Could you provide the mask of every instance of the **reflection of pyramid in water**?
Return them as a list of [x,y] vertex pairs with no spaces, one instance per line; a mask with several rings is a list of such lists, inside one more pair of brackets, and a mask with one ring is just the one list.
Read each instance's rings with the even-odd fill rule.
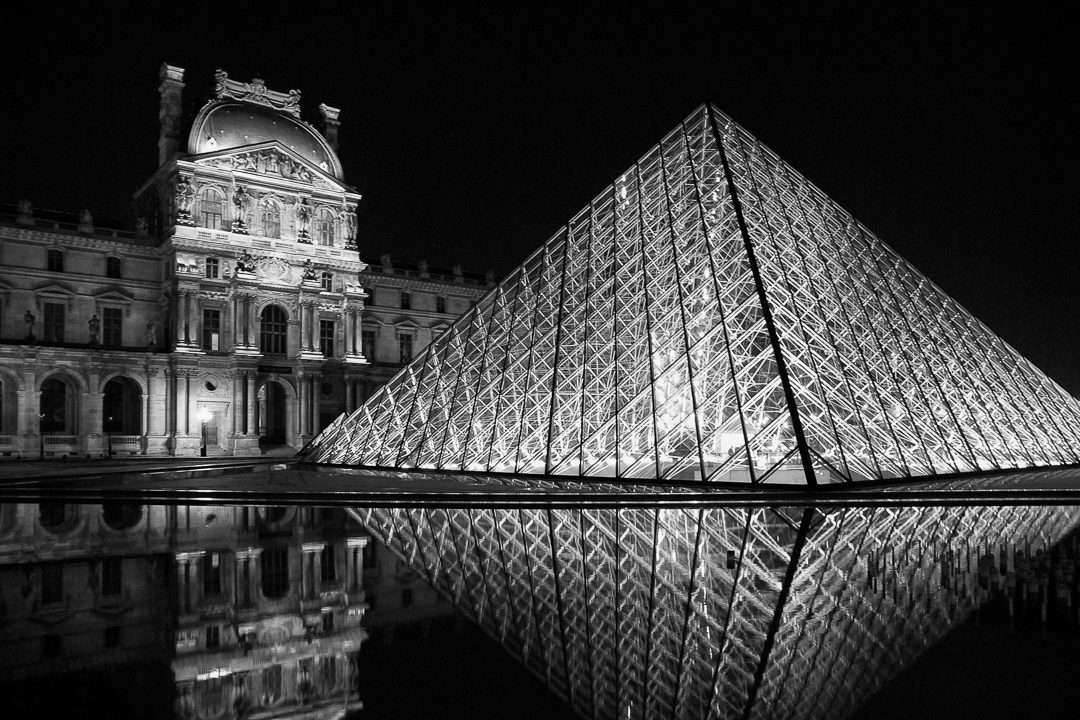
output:
[[773,153],[716,109],[702,106],[666,137],[362,407],[325,430],[306,452],[309,460],[375,466],[549,475],[815,484],[1080,462],[1080,409],[1073,399]]

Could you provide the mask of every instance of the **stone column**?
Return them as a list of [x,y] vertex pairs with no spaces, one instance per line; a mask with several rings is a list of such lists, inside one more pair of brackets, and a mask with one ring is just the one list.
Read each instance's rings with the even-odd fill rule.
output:
[[20,393],[20,409],[18,427],[19,433],[23,440],[23,456],[38,452],[40,429],[40,392],[36,380],[36,359],[25,358],[23,366],[23,389]]
[[301,354],[309,349],[308,338],[308,330],[309,326],[308,313],[308,306],[304,301],[300,301],[299,306],[300,323],[299,340],[299,346],[298,350]]
[[182,290],[178,289],[176,293],[176,303],[174,315],[176,326],[176,335],[175,340],[177,346],[186,344],[186,320],[187,316],[185,309],[186,293]]
[[352,311],[347,309],[339,315],[339,322],[343,330],[343,342],[340,353],[335,353],[335,356],[345,356],[353,354],[353,331],[351,319]]
[[175,371],[176,399],[175,407],[176,415],[176,435],[189,435],[189,378],[185,369],[178,369]]
[[253,434],[257,432],[255,412],[256,405],[255,384],[255,373],[249,370],[246,374],[246,385],[247,389],[246,400],[247,420],[245,430],[246,434]]
[[188,406],[187,414],[188,430],[188,434],[199,434],[201,443],[201,424],[198,418],[198,399],[197,386],[198,370],[194,369],[187,369],[185,381],[187,386]]
[[231,412],[231,433],[234,437],[241,432],[243,412],[243,402],[242,404],[244,378],[240,372],[235,372],[231,379],[232,401],[230,406]]
[[299,421],[298,426],[299,432],[302,436],[308,434],[308,379],[306,374],[298,374],[299,398]]
[[247,302],[247,326],[249,330],[248,346],[258,347],[260,340],[258,314],[254,306],[254,298],[248,295]]
[[201,314],[200,309],[201,305],[196,291],[190,291],[188,303],[190,340],[191,344],[201,348]]

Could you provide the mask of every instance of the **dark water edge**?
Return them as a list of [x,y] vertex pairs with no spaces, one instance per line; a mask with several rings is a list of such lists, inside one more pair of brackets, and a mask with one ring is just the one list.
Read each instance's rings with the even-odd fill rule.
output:
[[999,617],[985,609],[954,629],[938,644],[930,648],[891,682],[863,703],[850,720],[895,720],[915,718],[948,718],[952,720],[1075,720],[1080,717],[1080,632],[1075,625],[1061,625],[1044,628],[1037,622],[1017,623],[1011,628]]
[[[857,710],[850,720],[907,720],[911,718],[1072,720],[1080,717],[1080,630],[1073,626],[1043,628],[1035,622],[1018,623],[1011,629],[1000,618],[987,611],[957,627]],[[574,715],[547,687],[480,630],[465,620],[446,620],[432,623],[373,629],[360,654],[360,694],[365,709],[348,714],[349,720],[503,719],[562,720]],[[132,663],[0,686],[0,718],[141,720],[173,717],[173,684],[167,662]]]

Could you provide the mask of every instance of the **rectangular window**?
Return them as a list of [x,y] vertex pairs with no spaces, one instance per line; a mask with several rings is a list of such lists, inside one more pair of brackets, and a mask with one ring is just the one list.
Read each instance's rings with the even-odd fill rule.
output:
[[102,595],[107,596],[117,596],[121,594],[122,590],[122,559],[117,557],[111,557],[102,559]]
[[64,598],[63,577],[63,567],[61,563],[47,563],[41,565],[41,604],[44,605],[61,602]]
[[120,347],[123,343],[122,333],[123,325],[123,310],[119,308],[109,308],[107,307],[102,309],[102,341],[105,346],[110,347]]
[[405,364],[409,362],[413,359],[413,335],[398,335],[399,351],[399,360],[401,364]]
[[333,276],[333,272],[322,272],[321,277],[321,283],[323,290],[328,291],[332,291]]
[[321,319],[319,322],[319,345],[321,353],[325,357],[333,357],[334,353],[335,331],[335,320],[325,320]]
[[106,276],[109,278],[121,278],[121,259],[116,257],[106,257]]
[[262,206],[262,221],[263,235],[268,238],[280,238],[280,213],[276,206],[267,204]]
[[200,569],[203,580],[203,595],[216,595],[221,593],[222,581],[221,558],[220,553],[213,552],[209,552],[202,556]]
[[411,294],[405,290],[400,293],[400,305],[402,309],[411,309]]
[[53,272],[63,272],[63,253],[61,250],[51,249],[47,251],[47,270]]
[[334,629],[334,616],[332,611],[322,613],[322,629],[324,633],[331,633]]
[[317,241],[319,245],[328,246],[333,245],[334,237],[334,222],[331,216],[327,213],[320,213],[316,223],[316,229]]
[[369,539],[369,540],[363,549],[363,567],[366,569],[375,569],[377,566],[376,546],[373,540]]
[[202,342],[201,348],[205,351],[217,351],[221,349],[220,345],[221,325],[221,312],[217,309],[203,309]]
[[205,630],[205,635],[206,641],[205,645],[207,649],[217,649],[220,645],[220,630],[219,626],[208,626]]
[[64,342],[65,336],[65,305],[57,303],[45,303],[43,308],[44,312],[43,329],[46,342]]
[[442,314],[447,313],[447,307],[446,298],[443,296],[436,296],[436,312]]
[[202,227],[210,229],[222,229],[223,225],[223,203],[220,197],[214,191],[207,191],[202,195],[201,200]]
[[324,583],[332,583],[336,582],[336,569],[334,547],[330,543],[323,548],[321,555],[321,581]]
[[219,278],[220,274],[220,264],[218,258],[207,258],[205,266],[205,277],[213,279]]
[[361,334],[362,348],[362,352],[365,358],[370,362],[375,362],[376,348],[376,333],[372,330],[362,330]]

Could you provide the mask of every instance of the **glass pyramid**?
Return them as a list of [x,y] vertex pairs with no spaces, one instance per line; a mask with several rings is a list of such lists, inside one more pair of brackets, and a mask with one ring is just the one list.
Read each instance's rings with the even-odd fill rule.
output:
[[532,476],[815,485],[1080,463],[1080,404],[802,176],[714,106],[698,108],[352,415],[340,417],[304,450],[304,459],[317,462]]

